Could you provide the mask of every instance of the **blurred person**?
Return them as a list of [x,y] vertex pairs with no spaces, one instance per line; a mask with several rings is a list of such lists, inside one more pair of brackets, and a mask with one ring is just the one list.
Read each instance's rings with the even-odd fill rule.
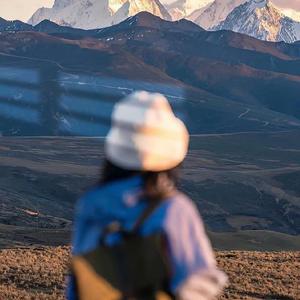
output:
[[105,142],[105,159],[99,184],[84,195],[79,201],[76,210],[73,246],[72,272],[66,297],[70,300],[150,299],[207,300],[214,299],[221,294],[227,280],[226,275],[217,268],[214,254],[207,236],[200,216],[194,203],[185,195],[177,190],[177,186],[180,167],[188,151],[189,139],[188,131],[182,121],[176,118],[166,98],[162,95],[142,91],[132,93],[115,105],[112,117],[112,125]]

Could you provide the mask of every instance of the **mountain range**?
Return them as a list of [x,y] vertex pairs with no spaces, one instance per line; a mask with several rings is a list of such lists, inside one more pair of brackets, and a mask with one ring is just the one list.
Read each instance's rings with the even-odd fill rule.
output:
[[[50,21],[44,21],[35,26],[19,22],[0,21],[0,64],[4,78],[0,78],[4,85],[1,89],[6,95],[2,100],[13,106],[1,111],[1,131],[3,135],[44,135],[75,134],[85,134],[92,135],[105,134],[105,129],[78,124],[74,117],[78,117],[97,125],[102,119],[93,115],[109,116],[110,108],[99,105],[97,113],[94,105],[88,98],[116,99],[135,89],[142,89],[159,91],[165,94],[178,105],[184,114],[191,133],[282,130],[299,128],[300,124],[300,44],[277,43],[261,41],[251,37],[229,31],[206,31],[192,22],[184,19],[173,22],[165,20],[146,12],[142,12],[116,25],[104,29],[86,30],[60,26]],[[23,86],[15,77],[35,83],[36,73],[41,75],[41,82],[38,87],[44,91],[49,90],[56,95],[57,100],[52,99],[48,110],[45,101],[34,105],[43,115],[40,124],[31,124],[28,115],[24,115],[21,123],[17,111],[13,114],[12,107],[20,105],[31,108],[33,104],[26,102],[32,97],[31,86],[18,92],[15,87],[9,88],[15,81]],[[78,99],[89,104],[83,105],[86,112],[83,116],[79,100],[65,100],[65,97]],[[21,75],[24,69],[35,70],[33,75],[27,76]],[[63,106],[52,104],[56,101],[66,101]]]
[[118,23],[129,17],[134,15],[141,11],[146,11],[170,21],[171,17],[163,5],[157,0],[110,0],[106,1],[100,0],[56,0],[52,8],[41,8],[35,12],[29,21],[30,24],[35,25],[46,19],[56,22],[56,24],[85,29],[92,29],[110,26]]
[[142,11],[147,11],[166,20],[171,20],[175,21],[184,18],[188,19],[208,30],[219,30],[224,29],[246,34],[263,40],[272,41],[284,41],[290,43],[300,40],[300,13],[292,10],[282,9],[272,4],[271,0],[202,0],[198,1],[186,0],[177,0],[170,4],[164,5],[158,0],[56,0],[52,8],[41,8],[36,11],[27,23],[32,25],[36,25],[45,19],[52,21],[60,25],[85,29],[93,29],[107,27],[118,23]]

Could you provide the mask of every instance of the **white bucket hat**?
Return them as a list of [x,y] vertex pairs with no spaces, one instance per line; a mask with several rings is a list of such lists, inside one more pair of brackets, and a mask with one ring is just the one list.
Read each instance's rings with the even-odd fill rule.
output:
[[116,165],[125,169],[132,170],[157,171],[167,170],[175,167],[183,161],[188,151],[189,135],[184,123],[180,119],[176,118],[168,101],[163,95],[155,93],[150,93],[143,91],[139,91],[131,94],[115,105],[112,116],[112,127],[109,132],[105,142],[105,151],[107,159]]

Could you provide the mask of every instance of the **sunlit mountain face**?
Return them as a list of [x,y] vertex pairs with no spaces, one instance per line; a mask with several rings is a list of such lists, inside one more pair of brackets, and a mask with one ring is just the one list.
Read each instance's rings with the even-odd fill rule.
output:
[[188,19],[208,30],[220,30],[225,29],[249,35],[263,40],[272,41],[284,41],[290,43],[294,42],[300,39],[300,13],[286,4],[284,8],[281,8],[276,0],[206,0],[196,1],[190,0],[164,1],[157,0],[153,1],[147,0],[140,1],[134,0],[56,0],[52,8],[40,8],[33,14],[29,21],[30,24],[35,25],[39,23],[45,19],[53,21],[57,24],[84,29],[91,29],[107,27],[118,23],[142,11],[147,11],[166,20],[171,20],[175,21],[184,18]]
[[177,0],[165,6],[172,17],[173,20],[178,20],[184,18],[189,18],[193,15],[198,14],[203,11],[214,1],[212,0],[202,0],[198,1],[192,0]]
[[264,40],[271,41],[283,41],[292,43],[300,39],[300,23],[286,16],[279,10],[268,0],[254,0],[246,2],[240,6],[236,7],[227,17],[225,20],[213,28],[219,30],[224,29],[242,33]]
[[35,25],[46,19],[53,21],[60,25],[64,25],[74,27],[85,29],[92,29],[110,26],[118,23],[129,17],[134,15],[142,11],[147,11],[153,14],[168,20],[172,19],[164,6],[157,0],[144,0],[140,1],[132,0],[111,0],[107,1],[101,0],[56,0],[52,8],[41,8],[35,12],[29,21],[30,24]]

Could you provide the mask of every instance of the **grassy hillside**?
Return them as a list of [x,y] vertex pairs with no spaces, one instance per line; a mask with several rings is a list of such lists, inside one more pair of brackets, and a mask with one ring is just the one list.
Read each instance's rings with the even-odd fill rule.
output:
[[[299,237],[300,231],[300,196],[298,186],[300,167],[300,131],[274,133],[249,133],[193,136],[191,140],[191,148],[183,169],[181,189],[191,196],[197,205],[213,238],[215,246],[220,249],[232,249],[283,250],[300,249]],[[103,154],[103,139],[67,138],[2,138],[0,149],[0,198],[1,202],[0,219],[0,247],[31,245],[50,245],[55,246],[68,243],[72,224],[74,206],[77,199],[86,189],[94,184],[98,178]]]

